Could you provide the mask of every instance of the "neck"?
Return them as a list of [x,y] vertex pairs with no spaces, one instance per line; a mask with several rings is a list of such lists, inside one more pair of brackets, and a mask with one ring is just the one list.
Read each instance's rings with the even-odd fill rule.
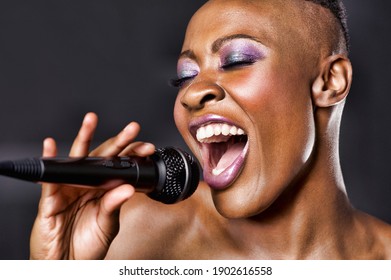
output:
[[[251,236],[251,238],[258,238],[261,252],[268,252],[268,256],[277,259],[291,259],[343,258],[345,254],[343,246],[343,239],[348,237],[346,233],[352,229],[354,220],[354,211],[349,202],[346,193],[339,161],[338,149],[337,136],[331,137],[319,137],[312,155],[306,166],[287,190],[264,212],[246,221],[247,233],[257,232],[257,236]],[[323,139],[333,139],[328,142]],[[238,232],[245,229],[241,228]]]

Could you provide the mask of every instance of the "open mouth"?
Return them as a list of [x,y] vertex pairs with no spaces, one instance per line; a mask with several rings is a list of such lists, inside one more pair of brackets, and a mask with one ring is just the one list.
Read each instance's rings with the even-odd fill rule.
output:
[[236,178],[242,168],[248,148],[248,137],[244,130],[234,125],[226,123],[210,123],[200,126],[196,131],[196,138],[201,148],[202,158],[204,170],[204,179],[212,188],[221,189],[229,186]]

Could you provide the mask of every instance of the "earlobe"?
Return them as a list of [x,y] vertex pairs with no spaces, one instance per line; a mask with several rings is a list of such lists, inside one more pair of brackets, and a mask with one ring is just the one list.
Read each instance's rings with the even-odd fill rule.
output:
[[319,75],[315,80],[312,86],[312,96],[314,105],[318,107],[328,107],[333,106],[341,102],[345,99],[349,92],[351,84],[352,78],[352,67],[351,63],[349,59],[343,56],[339,55],[335,55],[328,57],[322,67],[321,71]]

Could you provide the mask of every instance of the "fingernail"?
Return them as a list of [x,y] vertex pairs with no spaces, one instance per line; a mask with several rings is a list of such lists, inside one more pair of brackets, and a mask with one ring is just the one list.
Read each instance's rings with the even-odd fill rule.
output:
[[155,149],[155,145],[154,145],[150,143],[142,143],[144,144],[138,147],[137,148],[138,151],[144,153],[142,152],[147,152],[154,151]]
[[131,129],[132,125],[132,124],[133,123],[129,124],[124,128],[124,131],[127,131]]
[[85,124],[89,122],[90,120],[90,118],[88,114],[86,115],[85,116],[83,120],[84,125]]
[[135,128],[135,124],[137,124],[135,122],[131,122],[131,123],[127,125],[124,129],[124,131],[126,131],[131,130]]
[[146,143],[144,144],[146,149],[155,149],[155,145],[150,143]]

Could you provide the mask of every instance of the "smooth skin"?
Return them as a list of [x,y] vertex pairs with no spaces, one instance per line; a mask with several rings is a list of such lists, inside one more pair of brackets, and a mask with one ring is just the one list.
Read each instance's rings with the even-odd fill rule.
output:
[[[232,184],[222,189],[210,189],[203,181],[193,196],[180,203],[168,206],[151,200],[142,194],[134,193],[132,186],[121,186],[108,192],[75,189],[56,185],[44,184],[38,216],[31,236],[31,257],[49,259],[308,259],[391,259],[391,226],[353,208],[348,199],[339,162],[338,144],[340,123],[344,105],[352,80],[352,66],[342,45],[331,30],[334,26],[331,13],[316,5],[302,0],[213,0],[207,2],[193,17],[188,27],[178,65],[184,64],[194,72],[180,87],[174,111],[176,124],[185,141],[203,166],[206,162],[199,145],[189,129],[189,123],[200,117],[210,114],[222,116],[243,128],[248,137],[249,151],[239,175]],[[90,153],[89,148],[97,122],[96,115],[89,113],[86,118],[71,150],[71,156],[96,155],[147,155],[153,153],[153,144],[134,142],[140,127],[134,123]],[[221,68],[226,44],[235,44],[240,40],[240,44],[251,44],[264,55],[250,64]],[[55,143],[49,138],[44,144],[44,156],[56,155]],[[314,15],[322,15],[313,25],[306,24]]]

